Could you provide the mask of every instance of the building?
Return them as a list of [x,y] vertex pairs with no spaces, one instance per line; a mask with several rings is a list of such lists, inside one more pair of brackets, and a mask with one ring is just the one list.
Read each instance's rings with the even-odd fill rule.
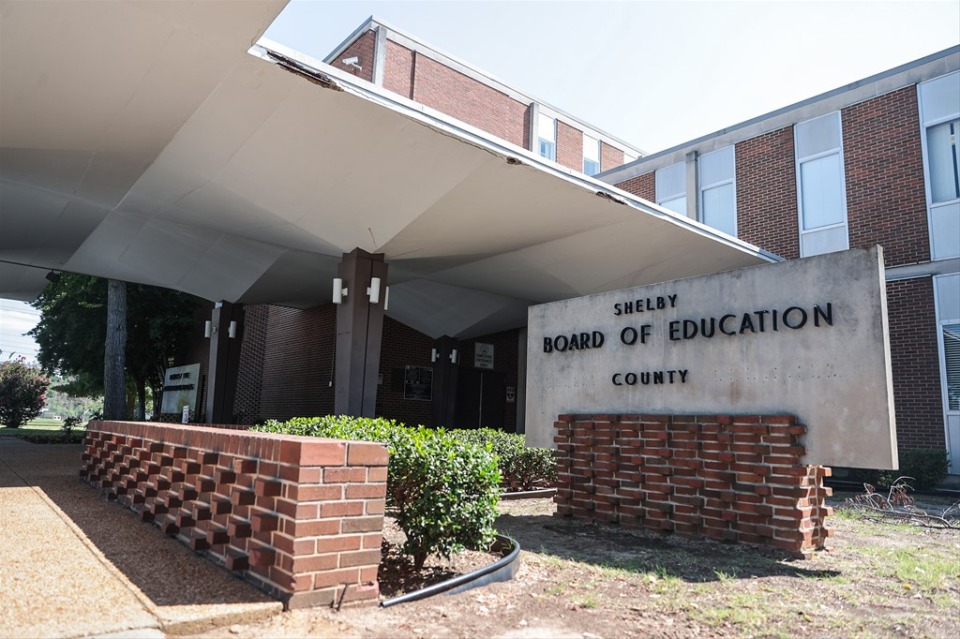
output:
[[602,174],[598,178],[643,198],[790,259],[879,244],[884,251],[899,449],[948,448],[952,473],[960,473],[960,172],[960,47],[955,47],[671,148]]
[[[597,177],[623,190],[788,259],[877,244],[884,246],[899,449],[941,447],[951,452],[951,472],[960,472],[960,178],[957,173],[960,121],[960,47],[938,53],[689,142],[607,169]],[[537,114],[561,112],[514,92],[481,73],[371,18],[325,60],[390,89],[543,155],[546,144],[535,145]],[[335,323],[333,306],[302,311],[274,306],[247,307],[250,342],[237,397],[237,416],[244,420],[331,412],[333,407],[332,364]],[[459,376],[453,422],[459,426],[490,425],[522,431],[516,401],[523,383],[524,328],[519,328],[457,342]],[[425,395],[412,396],[407,377],[431,370],[432,339],[388,317],[385,322],[381,374],[376,413],[401,420],[440,425]],[[555,121],[558,133],[575,126],[585,139],[596,130],[565,115]],[[572,169],[581,159],[565,160],[567,134],[559,133],[555,147],[560,163]],[[478,347],[494,354],[491,362],[477,363]]]
[[574,117],[558,108],[543,102],[504,83],[489,74],[379,20],[371,17],[328,55],[323,61],[404,97],[459,120],[517,146],[530,150],[569,169],[591,175],[612,169],[644,155],[639,149]]

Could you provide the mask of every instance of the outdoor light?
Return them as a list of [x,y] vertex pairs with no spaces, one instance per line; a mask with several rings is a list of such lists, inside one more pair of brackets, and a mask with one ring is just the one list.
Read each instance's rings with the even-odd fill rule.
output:
[[368,298],[371,304],[375,304],[379,303],[380,295],[380,289],[381,279],[378,277],[372,277],[371,280],[370,285],[367,289]]
[[237,321],[230,321],[228,328],[228,337],[233,340],[236,336],[237,330]]
[[388,311],[389,301],[389,297],[390,287],[386,285],[385,289],[384,302],[384,311]]
[[458,353],[457,349],[452,349],[452,350],[449,356],[451,363],[456,364],[458,363]]
[[434,363],[438,360],[438,353],[436,349],[437,348],[432,348],[431,351],[431,362]]
[[333,303],[337,304],[341,304],[344,297],[348,295],[348,289],[344,287],[342,278],[333,278]]
[[212,333],[212,323],[210,320],[206,320],[204,324],[204,338],[210,338]]

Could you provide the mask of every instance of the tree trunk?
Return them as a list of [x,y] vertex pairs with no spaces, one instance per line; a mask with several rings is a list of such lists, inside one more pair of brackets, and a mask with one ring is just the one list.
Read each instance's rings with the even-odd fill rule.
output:
[[125,282],[110,279],[108,283],[107,318],[107,333],[105,345],[104,372],[104,419],[124,420],[127,415],[125,379],[125,350],[127,338],[127,328],[126,323],[127,305],[126,286]]
[[140,421],[145,421],[146,390],[146,378],[136,380],[137,390],[137,400],[136,419]]

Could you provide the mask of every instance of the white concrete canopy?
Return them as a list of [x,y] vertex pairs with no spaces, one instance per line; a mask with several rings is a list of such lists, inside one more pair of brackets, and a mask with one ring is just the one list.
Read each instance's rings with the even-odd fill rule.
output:
[[266,40],[250,48],[285,3],[281,0],[240,2],[0,2],[0,297],[31,300],[42,288],[47,270],[63,270],[176,288],[210,300],[309,307],[330,302],[332,277],[342,254],[357,247],[384,255],[390,267],[390,315],[430,335],[474,336],[525,324],[527,305],[738,268],[775,260],[757,248],[543,159],[438,113]]

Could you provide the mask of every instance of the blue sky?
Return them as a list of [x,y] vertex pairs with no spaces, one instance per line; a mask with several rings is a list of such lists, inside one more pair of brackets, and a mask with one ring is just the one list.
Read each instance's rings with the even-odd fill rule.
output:
[[[860,79],[960,43],[960,1],[757,2],[537,1],[483,1],[385,2],[313,0],[293,0],[269,29],[266,36],[322,59],[368,17],[372,15],[531,94],[649,152],[655,152]],[[36,345],[20,335],[36,322],[36,313],[28,306],[0,300],[0,360],[14,351],[33,355]]]

